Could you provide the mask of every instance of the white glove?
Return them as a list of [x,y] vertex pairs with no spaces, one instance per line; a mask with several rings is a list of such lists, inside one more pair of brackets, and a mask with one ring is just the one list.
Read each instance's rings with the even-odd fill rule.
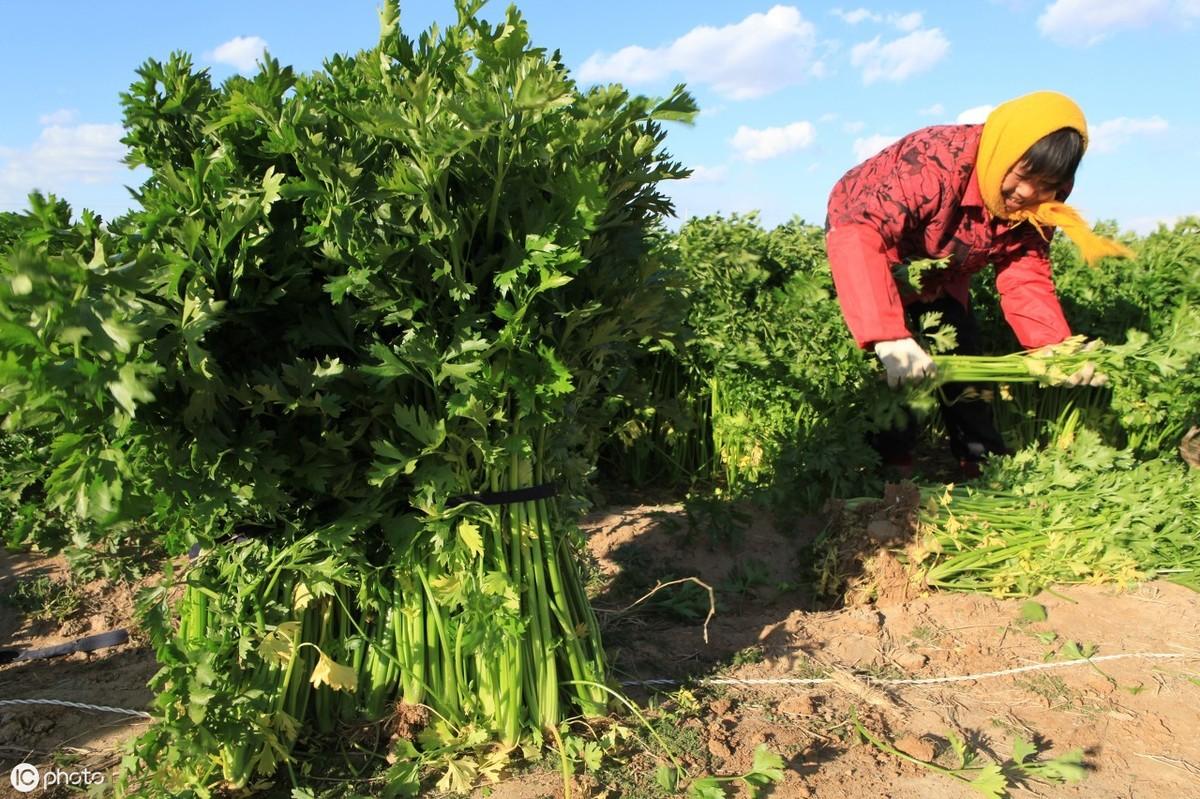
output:
[[877,342],[873,350],[886,369],[888,385],[894,388],[905,382],[917,381],[934,375],[937,369],[931,358],[912,337],[901,339]]

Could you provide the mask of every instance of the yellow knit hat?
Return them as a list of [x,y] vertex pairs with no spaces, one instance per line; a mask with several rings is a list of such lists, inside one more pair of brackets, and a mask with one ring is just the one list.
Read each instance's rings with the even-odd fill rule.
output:
[[1081,134],[1085,149],[1088,142],[1086,120],[1079,106],[1069,98],[1057,92],[1039,91],[1002,103],[990,113],[984,125],[976,161],[979,185],[985,205],[994,216],[1019,222],[1028,221],[1040,230],[1044,226],[1057,226],[1078,245],[1084,258],[1089,264],[1106,255],[1120,255],[1132,258],[1133,253],[1124,245],[1097,235],[1073,207],[1057,201],[1043,203],[1033,210],[1023,210],[1010,214],[1005,211],[1001,188],[1005,176],[1034,144],[1045,136],[1063,128],[1072,128]]

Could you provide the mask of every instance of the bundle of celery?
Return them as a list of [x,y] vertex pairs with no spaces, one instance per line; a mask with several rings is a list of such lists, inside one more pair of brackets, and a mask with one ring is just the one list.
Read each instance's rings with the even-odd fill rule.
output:
[[929,586],[1004,596],[1025,596],[1055,583],[1125,583],[1141,579],[1164,578],[1200,591],[1200,475],[1173,457],[1139,462],[1128,453],[1103,445],[1092,430],[1077,431],[1072,442],[1040,452],[1031,448],[991,463],[981,485],[927,487],[923,489],[916,563],[922,565]]
[[1143,339],[1121,347],[1107,347],[1099,340],[1090,342],[1083,336],[1074,336],[1059,344],[1033,351],[1026,351],[999,356],[937,355],[933,358],[937,367],[935,384],[956,382],[1031,383],[1043,385],[1063,385],[1087,364],[1093,364],[1102,375],[1115,367],[1119,369],[1129,357],[1152,357],[1153,353]]
[[[496,24],[479,17],[481,2],[459,0],[457,22],[414,39],[400,32],[398,2],[383,4],[379,45],[302,76],[266,57],[257,74],[215,84],[183,54],[145,64],[123,100],[130,162],[149,169],[136,210],[106,224],[87,212],[77,225],[54,203],[35,199],[0,267],[0,424],[44,444],[43,506],[95,521],[81,530],[103,538],[119,528],[154,531],[170,555],[200,543],[205,553],[187,572],[178,631],[169,590],[158,591],[146,609],[162,670],[155,679],[157,722],[140,737],[120,787],[160,796],[200,796],[289,776],[297,747],[333,748],[313,735],[377,722],[398,707],[422,704],[431,720],[429,734],[391,753],[406,768],[432,752],[534,741],[566,717],[606,710],[606,662],[578,568],[582,545],[574,514],[612,411],[605,389],[644,342],[659,339],[662,298],[648,255],[653,233],[671,206],[658,184],[688,174],[663,149],[663,120],[691,120],[696,106],[680,86],[665,100],[629,96],[619,85],[579,89],[557,55],[532,46],[515,6]],[[391,791],[419,791],[411,770],[395,777]]]
[[[942,384],[952,382],[1008,385],[999,395],[1013,402],[998,404],[1001,429],[1015,431],[1017,448],[1039,440],[1045,444],[1045,424],[1058,427],[1075,412],[1082,417],[1082,425],[1097,430],[1111,444],[1128,448],[1144,458],[1171,452],[1200,413],[1200,311],[1185,305],[1177,310],[1156,338],[1132,329],[1123,344],[1110,344],[1077,336],[1052,347],[1002,356],[934,355],[938,373],[934,381],[912,388],[908,400],[919,407],[932,407],[933,392]],[[1104,380],[1104,387],[1068,387],[1069,379],[1089,363]]]

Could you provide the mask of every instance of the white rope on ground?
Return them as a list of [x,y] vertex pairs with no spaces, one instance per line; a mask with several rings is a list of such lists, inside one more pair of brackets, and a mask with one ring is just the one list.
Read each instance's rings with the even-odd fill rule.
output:
[[[1049,670],[1130,658],[1157,659],[1187,659],[1200,660],[1200,655],[1169,653],[1123,653],[1064,661],[1036,664],[979,674],[929,678],[903,679],[885,679],[864,675],[856,675],[864,681],[878,685],[892,686],[915,685],[926,685],[973,681],[1036,671]],[[752,686],[775,685],[814,685],[832,682],[832,678],[707,678],[694,681],[700,685],[739,685]],[[679,685],[689,681],[670,679],[624,680],[621,685]]]
[[[1185,659],[1200,660],[1200,655],[1169,653],[1124,653],[1049,663],[1037,664],[978,674],[931,678],[905,679],[883,679],[858,674],[862,680],[875,684],[892,686],[909,685],[924,685],[974,681],[1036,671],[1064,668],[1087,664],[1132,658],[1155,659]],[[833,682],[832,678],[708,678],[695,681],[699,685],[738,685],[751,686],[774,685],[813,685]],[[52,699],[9,699],[0,701],[0,706],[23,705],[49,705],[129,715],[144,718],[152,718],[151,714],[143,711]],[[686,680],[654,679],[622,681],[621,685],[681,685]]]
[[46,699],[9,699],[0,701],[0,706],[17,705],[47,705],[58,706],[128,715],[146,718],[152,718],[151,714],[143,711],[82,703],[62,700]]

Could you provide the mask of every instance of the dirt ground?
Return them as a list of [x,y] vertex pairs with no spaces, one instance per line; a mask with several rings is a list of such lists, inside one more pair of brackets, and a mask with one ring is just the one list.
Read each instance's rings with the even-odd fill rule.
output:
[[[38,621],[0,601],[0,647],[24,650],[51,646],[109,630],[126,629],[131,634],[128,642],[116,647],[50,659],[23,661],[0,665],[0,700],[43,698],[132,709],[145,709],[153,697],[146,684],[157,668],[153,655],[135,626],[134,595],[137,587],[98,580],[79,586],[77,609],[66,618]],[[121,743],[144,728],[147,722],[136,717],[51,706],[0,706],[0,796],[48,795],[50,791],[19,794],[10,786],[9,771],[19,763],[29,763],[44,769],[57,766],[69,772],[95,771],[110,775],[119,762]],[[68,582],[69,570],[63,557],[48,558],[37,554],[0,552],[0,595],[9,594],[19,582],[45,576],[56,582]]]
[[[1082,747],[1087,777],[1076,785],[1014,784],[1011,796],[1179,798],[1200,796],[1200,596],[1180,586],[1156,581],[1122,591],[1106,586],[1071,586],[1033,598],[1046,609],[1045,621],[1023,621],[1024,601],[890,588],[876,601],[836,610],[816,610],[796,589],[798,540],[811,533],[815,518],[778,526],[757,518],[737,544],[722,547],[681,530],[679,505],[610,510],[587,519],[591,548],[613,585],[645,583],[645,575],[695,576],[717,589],[718,611],[704,640],[702,623],[651,611],[611,624],[605,639],[623,678],[831,679],[813,686],[773,685],[695,687],[707,699],[698,719],[714,773],[741,773],[749,768],[754,747],[763,742],[786,759],[785,780],[763,794],[772,797],[877,797],[935,799],[980,795],[963,784],[860,742],[851,732],[853,712],[871,733],[919,759],[957,766],[946,751],[949,732],[957,733],[985,757],[1000,763],[1010,758],[1016,736],[1035,742],[1043,760]],[[1071,645],[1099,656],[1134,653],[1185,655],[1173,658],[1128,658],[996,677],[914,686],[882,686],[852,674],[898,679],[968,676],[1063,660]]]
[[[861,742],[854,730],[854,717],[877,738],[919,759],[951,767],[950,734],[961,736],[984,763],[1009,761],[1017,737],[1035,742],[1042,761],[1082,748],[1086,779],[1068,786],[1028,780],[1010,785],[1012,797],[1135,797],[1139,799],[1200,799],[1200,596],[1179,586],[1155,581],[1123,591],[1103,586],[1067,586],[1034,598],[1047,612],[1043,622],[1022,619],[1024,601],[921,591],[916,585],[852,607],[827,610],[804,590],[799,548],[824,522],[812,517],[777,522],[755,517],[739,535],[720,519],[688,519],[681,505],[642,503],[614,506],[585,518],[583,526],[598,569],[595,600],[616,677],[625,682],[663,678],[688,681],[688,693],[663,700],[672,687],[626,686],[636,700],[675,709],[681,757],[693,772],[726,775],[746,772],[760,743],[785,758],[785,778],[759,795],[770,797],[888,797],[892,799],[951,799],[980,796],[964,783]],[[0,796],[19,796],[2,776],[18,762],[109,770],[116,766],[121,742],[145,727],[143,720],[62,708],[0,706]],[[145,684],[157,667],[136,630],[130,643],[97,653],[0,666],[0,699],[46,697],[144,709],[152,697]],[[133,588],[97,583],[84,586],[83,610],[61,625],[34,623],[0,604],[0,647],[44,646],[133,622]],[[495,799],[563,796],[556,774],[535,771],[478,792]],[[36,573],[63,576],[62,560],[10,554],[0,559],[0,595]],[[658,796],[605,772],[576,781],[573,796],[612,797]],[[1134,657],[985,678],[977,675],[1026,666],[1060,663],[1072,646],[1101,656],[1139,653],[1177,656],[1170,658]],[[717,614],[705,625],[709,593],[692,581],[667,586],[630,608],[659,583],[695,578],[713,589]],[[708,679],[826,680],[815,684],[704,685]],[[867,678],[888,679],[974,677],[925,685],[886,685]],[[654,768],[648,757],[631,761],[624,771]],[[677,709],[682,696],[696,701],[686,712]]]

